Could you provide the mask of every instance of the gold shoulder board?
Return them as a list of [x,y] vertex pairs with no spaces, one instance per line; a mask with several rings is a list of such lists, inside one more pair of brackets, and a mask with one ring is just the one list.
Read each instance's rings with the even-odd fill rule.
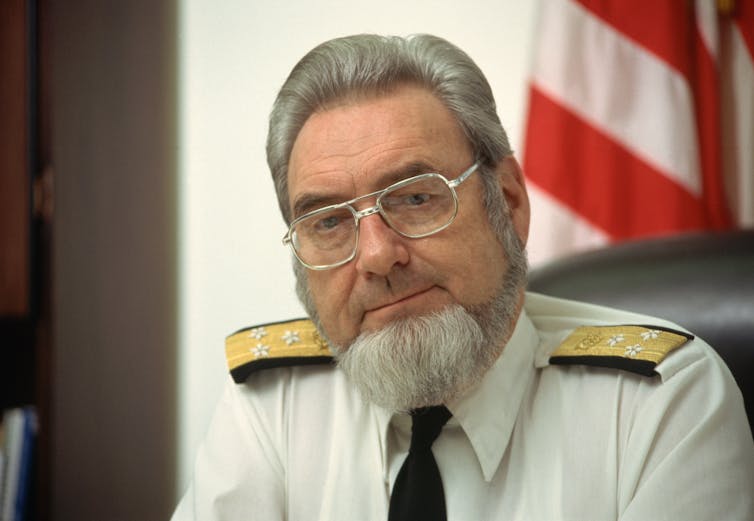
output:
[[556,365],[587,365],[625,370],[647,376],[656,376],[655,367],[672,351],[694,338],[690,334],[656,326],[622,325],[620,326],[585,326],[577,328],[551,355],[550,363]]
[[229,370],[235,383],[243,383],[252,372],[263,369],[287,366],[332,363],[333,357],[327,344],[317,331],[313,323],[308,318],[261,325],[238,331],[226,338],[226,357]]

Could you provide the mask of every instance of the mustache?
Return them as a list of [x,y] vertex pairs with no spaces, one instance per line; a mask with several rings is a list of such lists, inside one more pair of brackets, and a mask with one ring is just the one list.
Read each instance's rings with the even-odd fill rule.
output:
[[394,271],[386,277],[376,278],[366,281],[355,288],[352,300],[352,309],[362,316],[367,312],[392,304],[409,297],[426,291],[436,286],[443,286],[444,279],[435,273],[420,273],[403,268]]

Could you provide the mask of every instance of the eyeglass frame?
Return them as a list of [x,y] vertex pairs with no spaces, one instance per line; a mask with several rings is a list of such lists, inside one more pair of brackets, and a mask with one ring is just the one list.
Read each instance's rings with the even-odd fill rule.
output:
[[[360,223],[361,219],[378,213],[389,228],[400,235],[407,238],[421,238],[433,235],[445,229],[453,223],[458,213],[458,198],[455,189],[481,167],[480,162],[478,161],[454,179],[450,180],[438,173],[428,173],[416,175],[392,184],[385,188],[355,198],[344,202],[326,206],[306,213],[295,219],[291,223],[286,234],[282,239],[282,244],[290,246],[297,260],[306,267],[313,270],[320,271],[331,269],[344,265],[354,259],[358,250]],[[431,177],[438,178],[444,181],[452,194],[454,205],[454,210],[452,215],[444,225],[430,232],[415,235],[403,233],[392,225],[390,220],[384,213],[381,203],[381,199],[384,194],[423,179]],[[293,230],[297,223],[321,213],[344,208],[348,209],[355,219],[355,233],[353,250],[347,258],[334,264],[320,265],[313,265],[306,262],[300,257],[293,243]],[[375,205],[359,211],[354,208],[353,203],[376,196]]]

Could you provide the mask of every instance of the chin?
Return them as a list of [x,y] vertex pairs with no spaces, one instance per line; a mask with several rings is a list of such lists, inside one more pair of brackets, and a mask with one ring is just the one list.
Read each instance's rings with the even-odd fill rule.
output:
[[397,319],[378,330],[361,334],[345,349],[336,347],[336,358],[340,367],[366,400],[389,410],[401,411],[423,406],[447,403],[478,383],[496,358],[498,352],[476,320],[462,306],[454,305],[425,313]]

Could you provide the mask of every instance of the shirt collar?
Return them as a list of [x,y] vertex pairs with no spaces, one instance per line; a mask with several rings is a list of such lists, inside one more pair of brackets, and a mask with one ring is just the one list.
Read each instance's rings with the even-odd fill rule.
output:
[[464,430],[472,445],[479,461],[485,480],[489,482],[494,475],[508,445],[524,394],[534,370],[534,354],[539,342],[538,333],[523,308],[515,328],[501,355],[485,376],[479,386],[456,402],[448,405],[454,418]]
[[[453,414],[448,426],[460,425],[469,439],[479,461],[485,480],[489,482],[495,474],[509,441],[525,390],[534,370],[534,355],[540,340],[537,332],[523,308],[514,331],[500,356],[477,387],[460,399],[447,405]],[[375,406],[375,418],[380,433],[384,468],[388,468],[388,457],[387,442],[389,425],[395,414]]]

